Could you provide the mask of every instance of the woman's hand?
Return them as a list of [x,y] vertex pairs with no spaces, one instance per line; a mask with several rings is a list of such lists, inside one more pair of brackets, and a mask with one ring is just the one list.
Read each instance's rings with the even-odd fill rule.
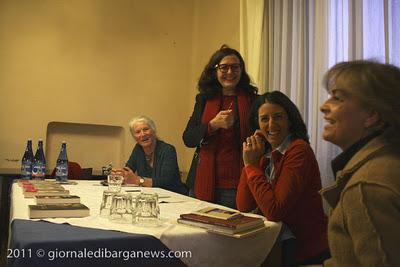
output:
[[254,134],[246,139],[246,142],[243,142],[243,160],[245,165],[257,165],[261,157],[264,155],[265,151],[265,138],[261,131],[260,130],[256,130]]
[[123,177],[124,173],[124,170],[122,169],[118,169],[114,168],[111,170],[111,174],[116,175],[122,175]]
[[128,184],[134,184],[138,185],[140,181],[139,182],[140,177],[133,172],[129,167],[125,167],[121,170],[123,171],[124,182]]
[[234,113],[232,109],[227,109],[229,110],[223,110],[221,111],[209,122],[211,130],[215,131],[221,128],[226,129],[230,128],[233,125],[234,121]]

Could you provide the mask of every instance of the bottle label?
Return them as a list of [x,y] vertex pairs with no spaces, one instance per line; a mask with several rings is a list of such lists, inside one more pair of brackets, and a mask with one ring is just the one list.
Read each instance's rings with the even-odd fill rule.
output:
[[45,166],[44,164],[40,162],[37,162],[33,164],[32,169],[32,178],[35,179],[44,179],[45,177]]
[[59,181],[67,181],[68,179],[68,167],[67,163],[58,163],[56,167],[56,180]]
[[27,161],[23,161],[21,167],[21,175],[23,179],[31,179],[32,175],[32,165],[31,161],[25,160]]

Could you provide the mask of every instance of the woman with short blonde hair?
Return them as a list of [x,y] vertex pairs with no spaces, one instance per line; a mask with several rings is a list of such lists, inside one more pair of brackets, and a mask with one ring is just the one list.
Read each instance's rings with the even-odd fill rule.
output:
[[325,79],[325,84],[330,96],[320,108],[326,122],[323,134],[324,139],[342,148],[343,152],[332,161],[332,168],[336,178],[335,184],[322,190],[322,194],[333,210],[329,219],[328,232],[328,237],[332,258],[324,263],[324,266],[398,266],[400,262],[400,255],[397,250],[400,242],[400,234],[398,230],[400,223],[400,151],[399,147],[400,115],[400,70],[397,66],[370,61],[359,60],[340,63],[332,67],[327,73]]

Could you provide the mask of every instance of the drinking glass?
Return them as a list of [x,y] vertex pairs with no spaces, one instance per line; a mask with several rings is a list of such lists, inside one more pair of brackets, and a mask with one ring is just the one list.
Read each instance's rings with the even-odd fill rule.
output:
[[112,202],[112,199],[116,192],[108,190],[104,190],[103,192],[102,201],[100,209],[100,216],[103,217],[107,217],[110,215],[110,211]]
[[135,206],[133,210],[132,221],[135,224],[146,226],[158,226],[160,223],[160,211],[158,203],[158,195],[155,193],[140,193],[136,198],[134,202]]
[[107,176],[108,184],[108,189],[111,191],[115,192],[119,192],[121,191],[121,187],[124,179],[122,175],[118,174],[111,174]]
[[113,195],[111,206],[109,219],[119,223],[130,223],[132,220],[132,200],[131,195],[124,193],[118,193]]

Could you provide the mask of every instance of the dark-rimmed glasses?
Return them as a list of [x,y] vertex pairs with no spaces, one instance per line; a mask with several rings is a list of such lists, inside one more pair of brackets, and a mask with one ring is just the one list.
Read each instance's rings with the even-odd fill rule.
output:
[[221,71],[221,73],[227,73],[230,68],[232,72],[239,72],[241,69],[241,64],[237,63],[233,64],[219,64],[215,65],[215,68]]

